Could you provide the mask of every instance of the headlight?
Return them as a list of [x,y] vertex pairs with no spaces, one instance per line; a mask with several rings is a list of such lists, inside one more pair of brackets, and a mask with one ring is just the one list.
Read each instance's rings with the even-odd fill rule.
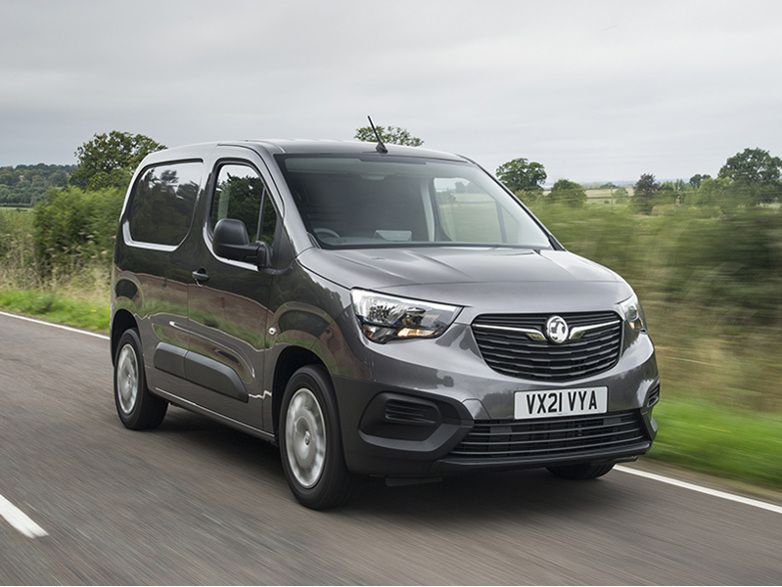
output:
[[623,317],[633,331],[640,332],[647,332],[646,319],[642,307],[636,295],[632,295],[631,297],[619,303]]
[[449,327],[460,311],[460,307],[396,297],[354,288],[351,292],[353,307],[364,333],[370,340],[381,343],[396,339],[439,336]]

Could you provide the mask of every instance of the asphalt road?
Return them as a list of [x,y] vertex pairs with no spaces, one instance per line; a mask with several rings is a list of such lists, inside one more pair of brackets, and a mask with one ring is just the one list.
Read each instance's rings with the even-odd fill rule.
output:
[[537,471],[453,479],[437,484],[398,488],[371,481],[349,506],[323,514],[298,506],[287,489],[275,447],[179,409],[171,409],[162,427],[150,433],[124,430],[116,415],[111,392],[112,375],[107,340],[0,316],[0,494],[46,531],[46,536],[28,537],[0,516],[0,583],[10,584],[568,584],[782,584],[782,515],[617,471],[593,482],[567,482]]

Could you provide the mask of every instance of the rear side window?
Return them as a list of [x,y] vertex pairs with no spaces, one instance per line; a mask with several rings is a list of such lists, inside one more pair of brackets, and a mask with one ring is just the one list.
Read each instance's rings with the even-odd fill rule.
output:
[[202,162],[184,162],[182,163],[168,163],[146,169],[136,183],[131,201],[129,227],[131,236],[134,241],[165,245],[178,245],[187,235],[199,189],[202,173]]

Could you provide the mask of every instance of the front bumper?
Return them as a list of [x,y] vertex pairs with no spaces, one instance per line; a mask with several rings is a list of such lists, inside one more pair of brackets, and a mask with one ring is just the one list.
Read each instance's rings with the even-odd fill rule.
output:
[[[601,463],[631,460],[649,450],[658,429],[651,410],[659,395],[659,382],[653,347],[648,338],[636,340],[612,369],[593,377],[556,385],[509,377],[490,369],[479,355],[469,328],[456,327],[440,339],[366,346],[365,364],[372,365],[371,377],[366,380],[334,376],[333,380],[339,408],[346,465],[351,471],[372,476],[414,478],[437,477],[479,470],[502,470],[582,463]],[[515,391],[595,386],[609,387],[609,413],[597,415],[514,420],[513,401]]]

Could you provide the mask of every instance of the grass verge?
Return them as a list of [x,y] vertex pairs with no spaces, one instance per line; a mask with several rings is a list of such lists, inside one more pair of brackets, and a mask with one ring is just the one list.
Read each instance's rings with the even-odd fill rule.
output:
[[782,490],[782,414],[741,411],[706,401],[665,396],[654,409],[654,415],[659,424],[659,433],[648,458],[667,462],[703,472]]
[[110,305],[108,301],[82,300],[57,293],[35,290],[3,289],[0,292],[0,308],[13,312],[40,317],[45,320],[98,332],[109,333]]

